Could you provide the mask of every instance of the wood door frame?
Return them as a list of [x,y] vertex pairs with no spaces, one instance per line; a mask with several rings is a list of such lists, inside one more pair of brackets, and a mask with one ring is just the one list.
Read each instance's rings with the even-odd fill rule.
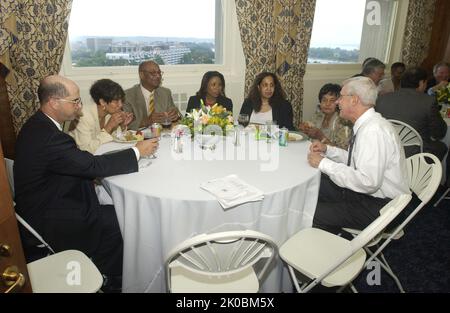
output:
[[[0,75],[0,137],[1,145],[3,149],[5,157],[12,159],[15,159],[15,150],[16,136],[13,124],[12,117],[11,107],[7,91],[7,87],[5,79]],[[3,66],[0,62],[0,67]]]
[[[5,162],[2,149],[0,144],[0,223],[0,244],[8,244],[11,248],[12,253],[11,257],[0,257],[0,276],[8,265],[9,266],[14,265],[18,267],[20,273],[24,275],[26,280],[24,285],[20,291],[22,293],[28,293],[32,292],[29,276],[20,237],[10,189],[6,174]],[[0,293],[7,289],[0,280]]]

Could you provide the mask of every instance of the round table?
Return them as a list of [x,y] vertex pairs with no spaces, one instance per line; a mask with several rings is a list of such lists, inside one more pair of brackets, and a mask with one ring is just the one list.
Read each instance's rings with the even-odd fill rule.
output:
[[[165,257],[174,246],[195,234],[238,229],[253,229],[271,236],[279,246],[300,229],[311,226],[318,195],[318,190],[320,183],[320,172],[307,164],[307,153],[310,141],[289,142],[288,147],[280,147],[277,142],[255,141],[249,134],[241,136],[240,145],[234,146],[232,138],[225,137],[217,143],[215,150],[202,150],[195,141],[183,140],[183,153],[175,153],[171,137],[161,138],[156,160],[152,158],[150,166],[143,167],[136,173],[104,178],[103,184],[113,200],[124,241],[123,292],[166,292],[165,271]],[[212,179],[220,178],[235,173],[239,178],[261,190],[264,194],[264,200],[246,203],[224,210],[214,196],[200,188],[200,184]],[[281,261],[277,260],[276,264],[265,281],[262,290],[266,292],[290,291],[292,287],[289,276]],[[130,145],[112,142],[102,145],[96,154],[129,147]],[[144,166],[149,164],[149,159],[139,160]]]

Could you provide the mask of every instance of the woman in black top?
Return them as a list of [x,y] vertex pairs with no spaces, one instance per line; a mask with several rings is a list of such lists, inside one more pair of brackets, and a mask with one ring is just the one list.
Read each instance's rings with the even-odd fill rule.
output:
[[267,113],[272,110],[271,119],[268,120],[276,121],[279,127],[285,127],[291,130],[295,130],[293,123],[293,111],[290,102],[286,100],[286,96],[278,79],[275,74],[268,72],[265,72],[258,74],[249,92],[248,98],[245,99],[241,109],[240,114],[248,114],[250,119],[250,123],[261,123],[265,121],[258,121],[258,117],[262,113]]
[[233,105],[231,100],[225,96],[225,83],[224,76],[220,72],[214,71],[209,71],[204,74],[202,79],[200,89],[195,96],[190,96],[187,107],[186,112],[191,112],[194,108],[198,110],[201,106],[201,101],[202,99],[205,106],[212,106],[217,103],[225,108],[229,111],[233,111]]

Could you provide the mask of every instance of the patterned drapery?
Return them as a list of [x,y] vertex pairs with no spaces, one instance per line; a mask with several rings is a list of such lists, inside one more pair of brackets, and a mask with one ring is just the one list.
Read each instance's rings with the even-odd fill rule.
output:
[[435,9],[436,0],[410,0],[409,3],[402,49],[402,61],[408,66],[419,66],[426,57],[428,53]]
[[1,0],[0,5],[0,61],[6,68],[3,74],[7,74],[6,78],[14,126],[16,134],[28,118],[38,110],[39,104],[37,97],[37,90],[40,80],[45,76],[59,72],[63,56],[68,27],[68,21],[72,0],[37,0],[33,1],[21,0]]
[[303,83],[312,28],[316,0],[256,0],[252,1],[236,0],[236,6],[242,42],[246,61],[245,94],[247,94],[250,86],[257,74],[263,71],[275,72],[282,83],[294,110],[294,125],[298,124],[302,116],[303,92]]

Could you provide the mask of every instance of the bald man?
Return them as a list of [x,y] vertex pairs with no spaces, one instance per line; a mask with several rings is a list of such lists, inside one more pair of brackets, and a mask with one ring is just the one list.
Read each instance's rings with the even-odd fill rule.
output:
[[[55,74],[42,80],[38,89],[40,108],[23,126],[18,136],[16,147],[16,159],[14,165],[14,171],[17,211],[50,245],[56,252],[69,249],[76,249],[82,251],[92,259],[102,273],[109,277],[120,277],[122,272],[123,243],[114,207],[110,205],[99,205],[93,182],[94,178],[138,172],[138,158],[155,153],[158,144],[156,140],[140,141],[135,147],[119,152],[103,156],[94,156],[88,152],[79,150],[73,138],[62,131],[61,125],[66,121],[72,121],[79,115],[82,105],[78,87],[73,81]],[[28,262],[45,255],[46,251],[41,251],[36,247],[37,243],[31,235],[22,230],[23,245]]]
[[[139,73],[140,83],[133,86],[125,91],[125,101],[124,110],[133,113],[135,118],[127,127],[135,130],[141,127],[147,127],[153,123],[164,123],[166,119],[174,122],[178,120],[181,115],[180,114],[174,103],[170,89],[161,86],[162,78],[162,73],[158,64],[153,61],[145,61],[140,64],[138,69]],[[149,105],[152,101],[152,106]]]

